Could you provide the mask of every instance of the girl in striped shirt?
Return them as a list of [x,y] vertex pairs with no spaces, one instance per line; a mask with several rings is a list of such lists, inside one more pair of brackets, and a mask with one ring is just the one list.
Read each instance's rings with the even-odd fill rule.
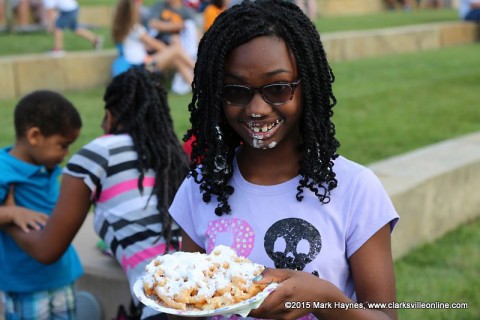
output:
[[[188,160],[174,131],[166,94],[160,82],[149,72],[139,69],[131,69],[115,77],[107,88],[104,96],[105,106],[105,115],[102,122],[102,128],[106,134],[91,141],[73,155],[64,169],[59,199],[51,217],[44,229],[37,232],[24,233],[20,229],[11,227],[9,231],[21,247],[28,252],[36,259],[44,263],[51,263],[59,258],[69,245],[80,228],[92,204],[94,208],[94,227],[97,233],[107,244],[127,275],[131,287],[144,270],[145,265],[155,256],[178,248],[178,240],[176,236],[177,226],[173,225],[168,209],[177,189],[187,172]],[[144,308],[141,319],[152,319],[162,317],[152,309]],[[27,210],[18,206],[15,210]],[[132,295],[137,305],[138,300]]]

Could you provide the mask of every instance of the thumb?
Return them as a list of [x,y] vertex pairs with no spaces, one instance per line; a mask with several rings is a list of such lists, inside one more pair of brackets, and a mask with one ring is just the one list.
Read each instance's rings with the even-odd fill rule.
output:
[[14,185],[11,185],[9,189],[9,192],[5,200],[4,205],[7,206],[15,206],[14,193]]
[[288,274],[287,270],[280,269],[266,268],[262,273],[254,278],[253,281],[258,284],[267,284],[275,282],[275,283],[279,283],[289,278],[289,274]]

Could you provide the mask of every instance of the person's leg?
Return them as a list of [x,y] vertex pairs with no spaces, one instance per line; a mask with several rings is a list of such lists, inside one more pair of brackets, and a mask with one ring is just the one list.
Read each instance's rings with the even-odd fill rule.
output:
[[100,49],[103,44],[103,40],[102,38],[91,31],[85,28],[78,25],[78,17],[79,11],[77,8],[76,10],[69,12],[68,13],[68,17],[69,21],[68,23],[68,27],[75,32],[75,34],[85,39],[91,43],[96,49]]
[[97,35],[91,31],[87,29],[82,27],[78,27],[75,31],[76,34],[82,37],[92,43],[92,45],[94,45],[97,38]]
[[75,288],[73,284],[72,284],[67,286],[52,290],[49,291],[51,320],[74,320],[76,317]]
[[0,0],[0,25],[2,25],[5,21],[4,22],[5,18],[5,14],[4,12],[5,4],[5,0]]
[[5,292],[5,320],[50,320],[48,291],[39,291],[41,292],[23,293],[17,293]]
[[394,0],[386,0],[387,9],[392,10],[396,8],[396,2],[398,1]]
[[469,21],[480,22],[480,9],[474,9],[476,10],[472,10],[466,15],[465,20]]
[[63,50],[64,46],[63,41],[63,30],[60,28],[56,27],[54,31],[54,50],[57,51]]
[[29,1],[31,10],[34,23],[35,23],[42,26],[47,26],[46,10],[45,9],[43,2],[43,0],[31,0]]
[[69,13],[65,12],[59,12],[57,18],[55,22],[54,37],[54,47],[53,51],[61,51],[64,49],[63,34],[63,30],[68,27],[70,22],[70,18]]
[[403,0],[403,9],[406,11],[410,11],[412,8],[412,4],[411,0]]
[[23,26],[25,26],[29,24],[30,18],[30,9],[28,0],[20,0],[17,7],[16,8],[17,21],[18,25]]
[[309,16],[311,20],[315,20],[318,16],[317,1],[315,0],[307,0],[308,16]]
[[193,71],[194,63],[185,53],[182,48],[178,45],[171,45],[166,48],[160,52],[152,56],[152,58],[155,63],[155,68],[158,70],[172,69],[172,68],[177,70],[187,82],[191,83],[193,80]]

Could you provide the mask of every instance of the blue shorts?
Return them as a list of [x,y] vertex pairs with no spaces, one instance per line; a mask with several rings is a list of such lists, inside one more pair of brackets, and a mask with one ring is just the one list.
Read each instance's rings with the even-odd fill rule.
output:
[[76,312],[75,289],[74,284],[55,289],[30,293],[18,293],[4,292],[5,298],[5,320],[72,320],[76,319]]
[[77,30],[78,26],[78,16],[79,10],[78,8],[76,9],[71,11],[65,12],[60,12],[55,24],[56,28],[61,29],[63,29],[62,30],[67,28],[73,30],[73,31]]
[[465,20],[470,21],[476,22],[480,22],[480,9],[476,9],[472,10],[466,15]]

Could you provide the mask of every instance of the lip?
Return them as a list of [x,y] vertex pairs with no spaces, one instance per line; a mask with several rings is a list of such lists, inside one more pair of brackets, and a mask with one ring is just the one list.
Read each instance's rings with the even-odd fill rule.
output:
[[270,121],[249,121],[243,122],[244,126],[246,129],[249,136],[254,139],[263,140],[269,139],[271,137],[276,133],[283,122],[282,118]]

